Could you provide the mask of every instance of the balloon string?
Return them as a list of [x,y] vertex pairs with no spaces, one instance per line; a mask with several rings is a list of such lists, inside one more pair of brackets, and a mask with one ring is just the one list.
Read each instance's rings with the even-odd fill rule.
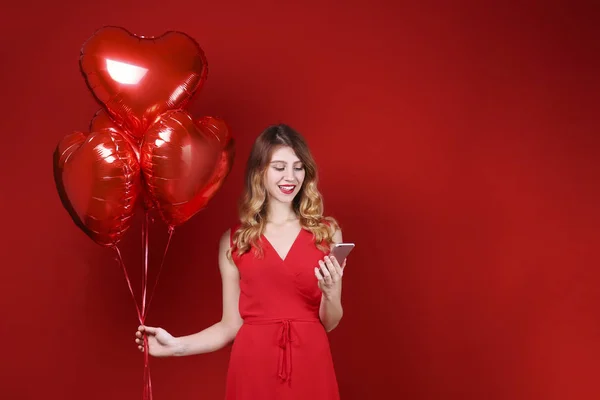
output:
[[121,255],[120,251],[117,246],[114,246],[114,250],[116,251],[117,255],[117,259],[120,265],[123,270],[128,287],[136,308],[137,313],[138,317],[138,321],[143,324],[143,318],[138,305],[137,301],[136,301],[134,293],[128,273]]
[[[152,395],[151,380],[149,362],[149,352],[148,339],[146,335],[144,335],[144,371],[143,378],[144,382],[143,391],[143,400],[152,400]],[[124,273],[128,288],[134,302],[138,318],[139,325],[144,325],[145,319],[145,315],[141,312],[136,299],[127,270],[120,251],[118,247],[114,245],[114,249],[117,254],[117,259]],[[143,278],[144,282],[144,293],[147,280]]]
[[143,248],[144,256],[144,264],[142,280],[142,316],[145,320],[146,314],[146,308],[147,286],[148,271],[149,241],[149,216],[146,210],[145,217],[143,222],[142,231]]
[[150,299],[148,303],[148,310],[151,303],[154,296],[159,279],[160,275],[162,271],[165,259],[169,248],[174,231],[174,227],[173,226],[169,226],[168,231],[169,234],[166,246],[164,251],[159,269],[150,295]]
[[[144,263],[142,282],[142,301],[141,322],[142,326],[145,322],[148,310],[146,306],[148,274],[149,246],[149,213],[147,210],[143,221],[142,232],[143,243]],[[144,335],[144,370],[143,379],[144,383],[143,396],[143,400],[152,400],[152,396],[151,379],[149,361],[149,352],[147,335]]]

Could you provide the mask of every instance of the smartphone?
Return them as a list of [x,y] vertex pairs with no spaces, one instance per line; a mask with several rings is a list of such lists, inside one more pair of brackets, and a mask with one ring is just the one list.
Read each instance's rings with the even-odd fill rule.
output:
[[355,244],[353,243],[338,243],[333,245],[333,247],[330,253],[331,256],[334,256],[340,265],[341,266],[346,258],[347,258],[349,254],[355,246]]

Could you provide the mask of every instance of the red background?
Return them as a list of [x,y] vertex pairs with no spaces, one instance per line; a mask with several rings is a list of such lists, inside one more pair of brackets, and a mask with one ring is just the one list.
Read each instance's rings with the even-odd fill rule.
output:
[[[424,2],[360,1],[330,2],[162,1],[126,2],[110,0],[99,2],[12,2],[0,25],[2,111],[1,204],[4,216],[1,251],[0,397],[7,399],[140,399],[142,360],[132,341],[137,319],[123,277],[110,252],[94,244],[76,228],[61,205],[52,180],[52,151],[61,137],[75,129],[85,129],[97,108],[78,70],[79,47],[99,26],[116,24],[142,35],[157,35],[174,28],[195,37],[207,53],[210,71],[207,83],[190,110],[196,115],[222,115],[233,128],[239,154],[228,181],[207,209],[176,231],[149,319],[179,336],[199,330],[218,320],[221,304],[217,257],[218,236],[235,222],[244,166],[252,141],[265,126],[282,120],[304,133],[319,164],[327,212],[341,220],[345,239],[358,245],[349,262],[344,289],[345,318],[330,338],[343,399],[599,399],[600,337],[599,243],[600,143],[598,128],[600,37],[595,9],[573,2],[545,2],[538,7],[508,2]],[[198,357],[152,360],[155,399],[221,399],[229,349]],[[132,269],[140,264],[139,226],[135,227],[122,245]],[[164,226],[156,223],[152,232],[152,260],[157,262],[165,242]]]

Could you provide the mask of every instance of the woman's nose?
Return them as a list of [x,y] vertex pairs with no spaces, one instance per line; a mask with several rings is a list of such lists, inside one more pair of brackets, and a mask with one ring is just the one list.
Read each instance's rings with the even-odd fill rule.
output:
[[294,181],[296,179],[294,179],[295,177],[293,168],[286,170],[286,174],[285,176],[286,180],[290,181]]

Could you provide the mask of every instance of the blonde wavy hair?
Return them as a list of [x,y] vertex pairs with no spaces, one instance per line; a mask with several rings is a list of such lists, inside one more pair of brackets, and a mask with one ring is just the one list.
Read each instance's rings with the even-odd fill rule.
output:
[[323,216],[323,199],[317,187],[318,177],[316,164],[303,137],[297,132],[285,124],[270,126],[259,135],[254,144],[247,162],[245,177],[245,189],[239,205],[240,226],[233,234],[232,240],[233,244],[227,252],[227,256],[231,261],[233,252],[240,256],[254,248],[257,255],[262,257],[263,251],[260,241],[261,236],[264,232],[267,220],[267,212],[268,194],[264,183],[267,170],[274,150],[280,146],[290,146],[305,168],[305,176],[301,189],[292,202],[293,209],[298,217],[301,226],[313,234],[315,246],[326,253],[333,242],[333,236],[339,226],[335,218]]

